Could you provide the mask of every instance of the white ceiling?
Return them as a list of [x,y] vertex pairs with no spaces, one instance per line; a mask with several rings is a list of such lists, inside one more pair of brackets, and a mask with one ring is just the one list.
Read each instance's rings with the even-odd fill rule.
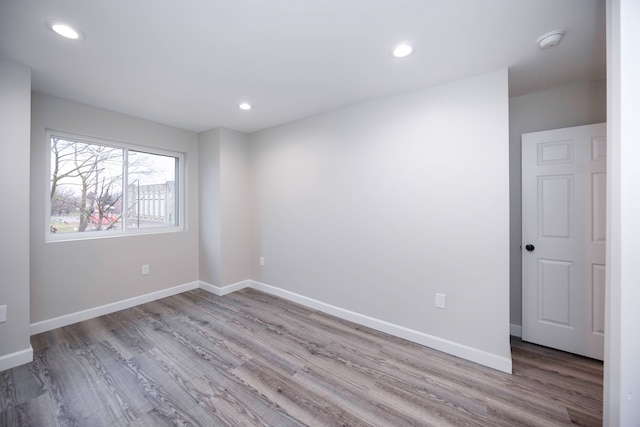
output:
[[[508,67],[511,97],[575,81],[605,78],[605,0],[132,0],[0,0],[0,56],[32,68],[33,90],[197,132],[220,126],[251,132],[356,103]],[[53,19],[65,21],[80,28],[87,35],[84,41],[65,40],[47,29],[44,22]],[[539,50],[535,38],[555,28],[567,31],[562,43],[552,50]],[[414,54],[406,59],[391,58],[390,51],[398,42],[407,40],[418,46]],[[249,100],[255,108],[248,112],[239,111],[237,103]]]

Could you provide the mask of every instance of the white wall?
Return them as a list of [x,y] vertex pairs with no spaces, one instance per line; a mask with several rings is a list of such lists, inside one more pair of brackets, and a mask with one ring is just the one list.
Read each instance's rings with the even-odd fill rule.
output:
[[0,222],[3,226],[2,239],[0,246],[0,305],[6,305],[7,321],[0,324],[0,371],[31,361],[32,353],[29,337],[29,149],[30,121],[31,74],[29,68],[0,59],[0,129],[2,129],[2,156],[0,156],[0,181],[2,185],[3,206],[0,210]]
[[[198,137],[195,133],[138,119],[38,93],[32,95],[31,157],[31,322],[34,323],[193,282],[198,281]],[[46,201],[48,188],[47,165],[49,158],[49,142],[45,136],[45,128],[186,153],[186,232],[95,239],[89,240],[45,243]],[[141,276],[141,264],[150,264],[150,275]]]
[[198,166],[199,174],[199,215],[200,225],[199,248],[199,280],[212,285],[221,286],[221,279],[222,263],[221,259],[220,180],[220,127],[199,134]]
[[530,132],[606,122],[606,80],[577,82],[549,90],[510,98],[509,113],[510,174],[510,318],[513,325],[522,326],[522,265],[520,245],[521,245],[522,212],[521,177],[521,134]]
[[607,252],[607,301],[605,347],[604,426],[640,426],[640,340],[640,311],[638,307],[640,300],[640,169],[640,122],[638,114],[640,110],[640,52],[637,47],[640,36],[640,3],[636,0],[608,0],[607,5],[607,68],[608,112],[610,119],[608,123],[608,197],[607,228],[608,237]]
[[223,286],[245,280],[250,277],[250,259],[251,231],[249,227],[250,223],[250,177],[249,154],[249,135],[227,129],[221,129],[221,174],[220,178],[221,184],[221,213],[222,229],[221,234],[223,267],[221,281]]
[[[432,88],[342,109],[251,135],[256,255],[265,256],[265,267],[261,267],[255,280],[301,295],[432,336],[440,341],[492,355],[511,366],[509,336],[509,171],[507,71],[503,70]],[[435,292],[446,293],[447,310],[433,308]]]
[[250,277],[250,246],[251,242],[250,217],[250,198],[249,139],[247,134],[223,128],[217,128],[199,134],[200,208],[201,234],[200,239],[200,280],[211,285],[222,287],[246,280]]

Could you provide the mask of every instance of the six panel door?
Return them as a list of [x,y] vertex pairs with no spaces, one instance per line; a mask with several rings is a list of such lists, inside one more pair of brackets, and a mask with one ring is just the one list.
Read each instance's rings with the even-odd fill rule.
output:
[[522,246],[523,280],[523,340],[601,360],[604,354],[605,261],[606,163],[606,124],[592,125],[522,134],[522,182],[523,242]]

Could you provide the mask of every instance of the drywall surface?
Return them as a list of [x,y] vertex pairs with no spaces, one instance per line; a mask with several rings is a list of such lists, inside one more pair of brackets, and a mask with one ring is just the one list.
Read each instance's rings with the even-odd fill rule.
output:
[[199,134],[200,211],[200,280],[215,286],[222,287],[245,280],[249,277],[251,233],[250,226],[250,198],[249,139],[247,134],[223,128],[217,128]]
[[[507,71],[503,70],[432,88],[362,104],[251,134],[251,151],[254,242],[256,255],[264,257],[265,263],[252,279],[335,306],[503,358],[510,362],[509,325],[509,172]],[[446,294],[446,309],[434,308],[435,293]]]
[[607,46],[608,136],[608,183],[607,253],[606,294],[607,306],[605,326],[604,402],[603,426],[640,426],[640,363],[640,341],[638,337],[640,289],[640,225],[640,199],[639,195],[640,169],[638,165],[640,158],[640,122],[637,115],[640,110],[640,84],[638,77],[640,70],[640,54],[636,44],[640,37],[640,3],[634,0],[609,0],[607,4]]
[[249,226],[250,222],[250,177],[249,152],[249,138],[247,134],[227,129],[221,129],[221,154],[220,175],[221,208],[220,215],[222,223],[221,229],[223,270],[221,280],[222,286],[240,282],[249,278],[251,261],[256,264],[257,260],[250,260],[251,231]]
[[199,219],[200,223],[199,252],[199,280],[217,286],[221,286],[221,245],[220,196],[220,129],[216,128],[199,134],[198,166],[199,176]]
[[3,226],[2,239],[0,246],[0,306],[6,306],[6,321],[0,324],[0,371],[28,361],[16,354],[20,353],[30,357],[31,351],[29,336],[29,166],[30,149],[29,144],[30,127],[31,73],[28,68],[0,58],[0,127],[3,133],[2,143],[3,154],[0,158],[0,181],[2,185],[3,205],[0,211],[0,222]]
[[[38,93],[32,94],[31,159],[31,323],[38,322],[188,283],[198,281],[198,137],[196,133],[178,129]],[[45,242],[47,218],[44,205],[48,196],[49,178],[46,174],[50,147],[45,135],[45,129],[49,129],[185,153],[185,173],[186,203],[185,210],[186,230],[181,232],[60,242]],[[140,270],[143,264],[149,264],[150,274],[143,276]]]
[[522,232],[521,135],[524,133],[606,122],[606,80],[578,82],[546,91],[510,98],[509,113],[510,177],[510,318],[513,325],[522,325],[522,260],[521,256]]

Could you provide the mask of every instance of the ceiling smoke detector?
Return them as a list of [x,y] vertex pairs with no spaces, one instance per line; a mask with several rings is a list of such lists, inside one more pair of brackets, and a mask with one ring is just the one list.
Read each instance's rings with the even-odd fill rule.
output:
[[547,49],[555,46],[559,44],[561,40],[565,33],[563,30],[555,30],[544,34],[537,39],[537,42],[541,50],[542,49]]

